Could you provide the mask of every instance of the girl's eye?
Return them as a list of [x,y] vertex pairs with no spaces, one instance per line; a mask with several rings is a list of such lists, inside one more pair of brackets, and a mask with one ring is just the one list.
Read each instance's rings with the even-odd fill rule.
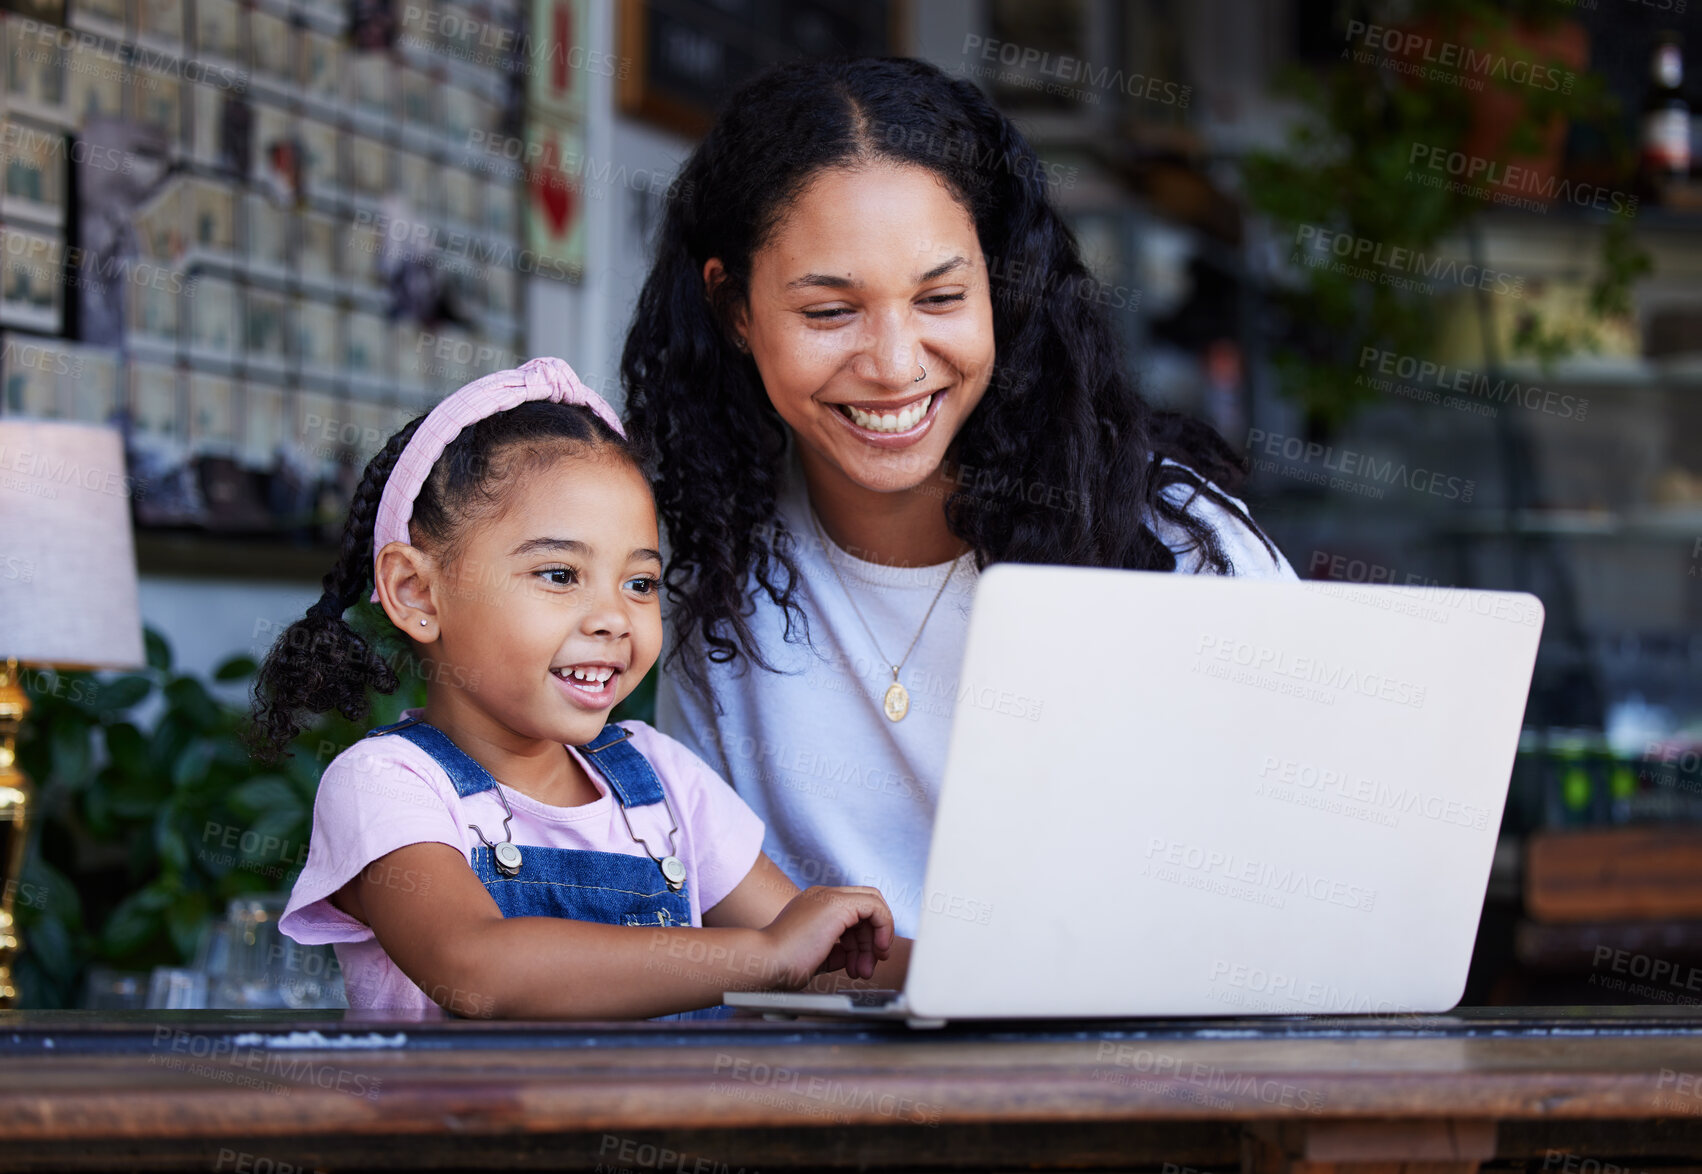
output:
[[844,307],[837,307],[832,309],[822,310],[803,310],[804,317],[814,320],[832,320],[844,315],[852,313],[851,309]]
[[954,303],[963,302],[967,296],[965,292],[960,292],[955,294],[930,296],[922,299],[925,303],[933,305],[943,305]]
[[[577,572],[572,568],[552,568],[536,572],[538,576],[545,577],[552,585],[561,586],[572,585],[577,579]],[[548,578],[552,576],[561,576],[564,578]]]
[[654,595],[660,588],[660,580],[653,576],[641,576],[628,581],[628,586],[634,589],[641,595]]

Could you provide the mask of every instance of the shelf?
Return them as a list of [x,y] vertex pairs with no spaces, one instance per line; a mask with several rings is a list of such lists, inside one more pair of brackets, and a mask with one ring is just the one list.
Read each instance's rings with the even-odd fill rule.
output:
[[138,571],[145,575],[179,576],[271,580],[298,580],[316,584],[331,568],[338,555],[336,546],[296,545],[262,537],[251,539],[208,531],[187,532],[137,528],[134,535]]
[[[1580,228],[1598,229],[1607,227],[1618,219],[1612,212],[1583,208],[1557,201],[1543,213],[1523,212],[1500,206],[1484,209],[1473,222],[1484,230],[1495,231],[1504,229],[1516,231],[1547,228],[1573,230]],[[1702,233],[1702,212],[1639,204],[1635,215],[1628,222],[1637,233]]]
[[1687,540],[1702,536],[1702,503],[1688,506],[1646,507],[1621,513],[1589,510],[1545,510],[1489,511],[1463,518],[1448,528],[1451,532],[1470,535],[1507,534],[1537,536],[1603,538],[1640,538],[1658,540]]
[[1543,387],[1581,387],[1597,390],[1652,388],[1668,386],[1702,386],[1702,355],[1652,359],[1639,356],[1607,356],[1579,355],[1557,362],[1546,370],[1534,360],[1512,360],[1501,363],[1496,370],[1496,375]]

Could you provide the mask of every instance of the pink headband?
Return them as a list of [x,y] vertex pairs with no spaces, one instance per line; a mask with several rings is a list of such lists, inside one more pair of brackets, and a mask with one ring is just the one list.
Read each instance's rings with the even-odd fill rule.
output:
[[[626,432],[609,404],[584,384],[565,361],[554,357],[538,357],[515,369],[495,372],[467,384],[438,403],[423,420],[399,456],[381,494],[374,527],[373,546],[375,579],[377,554],[391,541],[410,543],[408,525],[417,495],[443,451],[466,426],[527,401],[543,399],[587,405],[623,439]],[[379,602],[376,586],[369,600]]]

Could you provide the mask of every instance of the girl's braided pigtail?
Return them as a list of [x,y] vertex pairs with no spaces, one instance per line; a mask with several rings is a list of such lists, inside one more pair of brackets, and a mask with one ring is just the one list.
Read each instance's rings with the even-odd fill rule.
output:
[[337,563],[322,581],[327,596],[279,636],[258,671],[253,690],[253,721],[246,734],[253,755],[270,765],[287,756],[285,748],[318,715],[334,710],[357,723],[366,715],[368,686],[388,695],[399,686],[395,671],[341,615],[370,591],[375,519],[382,491],[398,458],[424,416],[403,427],[369,463],[350,504]]

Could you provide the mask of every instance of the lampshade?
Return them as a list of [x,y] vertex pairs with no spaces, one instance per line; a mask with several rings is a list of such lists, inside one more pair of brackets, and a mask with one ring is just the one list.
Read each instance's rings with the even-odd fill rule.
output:
[[10,657],[29,664],[70,669],[142,667],[145,663],[130,512],[131,482],[127,476],[121,435],[112,428],[87,424],[0,416],[0,659]]

